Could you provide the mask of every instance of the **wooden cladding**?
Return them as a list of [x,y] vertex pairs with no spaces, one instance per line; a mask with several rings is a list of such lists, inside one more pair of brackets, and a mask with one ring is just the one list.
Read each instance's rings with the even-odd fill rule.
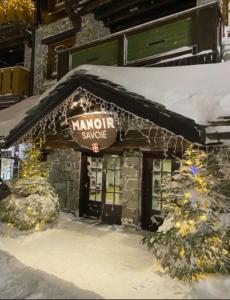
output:
[[73,48],[68,51],[62,51],[59,58],[58,75],[59,80],[68,70],[66,65],[70,65],[70,68],[74,68],[83,64],[106,65],[131,66],[151,66],[165,61],[165,65],[173,65],[174,59],[174,65],[204,63],[210,62],[217,62],[221,60],[220,46],[221,14],[217,3],[210,4],[188,10],[171,16],[147,23],[143,25],[111,35],[109,37],[91,42],[82,46]]
[[29,71],[22,67],[18,66],[14,67],[4,68],[0,69],[0,95],[5,95],[10,94],[20,96],[28,96],[29,94]]
[[116,41],[111,41],[89,48],[80,50],[72,54],[72,66],[73,68],[83,64],[105,65],[116,65],[117,63],[118,42],[115,40]]
[[230,1],[228,0],[223,0],[223,13],[224,25],[227,26],[229,25],[229,14],[230,10],[229,9],[229,5]]
[[189,18],[184,20],[180,20],[175,22],[146,30],[136,34],[131,35],[127,37],[127,62],[146,58],[152,56],[170,51],[184,46],[192,46],[192,25],[191,18]]

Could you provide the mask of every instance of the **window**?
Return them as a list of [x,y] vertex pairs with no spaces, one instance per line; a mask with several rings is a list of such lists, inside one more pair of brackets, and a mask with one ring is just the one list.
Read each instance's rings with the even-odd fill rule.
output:
[[106,171],[106,204],[119,205],[121,204],[122,182],[122,159],[119,157],[112,157],[107,160]]
[[64,0],[56,0],[55,6],[55,10],[59,9],[64,7]]
[[64,9],[64,0],[48,0],[48,10],[50,13],[54,13],[59,10],[62,9]]
[[67,38],[54,43],[49,44],[48,46],[48,50],[47,69],[47,79],[54,79],[57,77],[58,61],[58,52],[60,52],[62,50],[70,48],[74,46],[76,39],[76,38],[74,35],[73,37]]
[[89,200],[92,201],[101,202],[102,200],[102,179],[103,163],[103,159],[101,158],[97,158],[89,157],[87,158],[88,164],[88,174],[90,179],[89,194]]
[[105,159],[101,158],[88,157],[87,160],[88,167],[89,185],[89,200],[91,201],[102,202],[102,200],[109,205],[121,205],[122,183],[122,159],[118,156],[116,157],[109,157]]
[[162,188],[161,188],[163,180],[164,180],[172,175],[172,162],[173,161],[169,160],[154,159],[153,162],[153,174],[152,179],[153,177],[152,184],[152,209],[155,210],[162,210],[163,206],[164,198],[164,193],[162,192]]
[[56,5],[63,4],[64,4],[64,0],[56,0]]

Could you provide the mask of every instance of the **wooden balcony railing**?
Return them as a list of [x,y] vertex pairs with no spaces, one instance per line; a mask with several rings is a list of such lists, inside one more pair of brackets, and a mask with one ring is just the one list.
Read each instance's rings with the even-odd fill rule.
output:
[[132,66],[178,65],[187,64],[213,63],[219,61],[221,57],[220,49],[221,41],[221,22],[222,22],[220,10],[218,4],[213,2],[213,3],[194,8],[132,28],[117,33],[101,39],[90,42],[81,46],[59,52],[58,65],[58,80],[71,69],[84,64],[105,65]]
[[12,67],[4,68],[0,69],[0,98],[1,96],[2,95],[12,95],[25,97],[29,95],[29,71],[23,67],[19,66],[14,66],[16,67]]

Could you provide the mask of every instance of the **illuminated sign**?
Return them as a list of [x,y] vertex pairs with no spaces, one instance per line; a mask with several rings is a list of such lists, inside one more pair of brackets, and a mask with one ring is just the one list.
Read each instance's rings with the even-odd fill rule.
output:
[[87,113],[75,116],[70,118],[70,120],[73,132],[73,137],[81,146],[85,148],[90,149],[94,152],[98,152],[103,149],[107,148],[113,144],[116,140],[117,134],[117,130],[114,118],[107,112],[94,112],[90,113]]

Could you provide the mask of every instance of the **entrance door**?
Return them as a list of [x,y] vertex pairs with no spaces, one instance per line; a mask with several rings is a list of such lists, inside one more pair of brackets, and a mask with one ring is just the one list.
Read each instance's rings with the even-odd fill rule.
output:
[[121,218],[122,208],[121,204],[122,182],[122,158],[116,155],[107,155],[103,157],[96,157],[88,156],[83,160],[86,175],[83,174],[81,185],[83,185],[83,189],[81,193],[80,202],[80,215],[90,216],[92,217],[101,218],[105,223],[112,224],[121,224]]

